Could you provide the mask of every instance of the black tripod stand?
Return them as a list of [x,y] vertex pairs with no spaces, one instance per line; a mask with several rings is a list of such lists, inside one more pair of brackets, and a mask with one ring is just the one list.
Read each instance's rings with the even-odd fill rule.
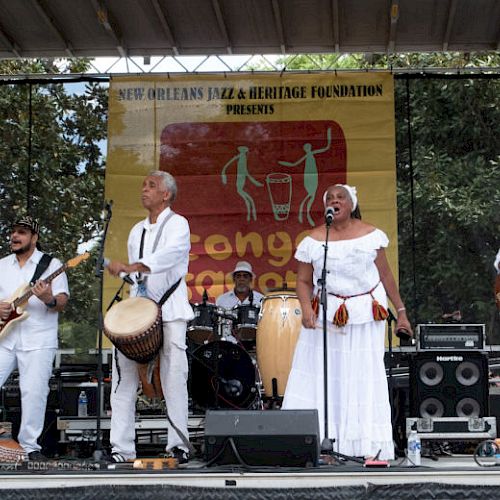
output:
[[332,208],[328,208],[325,213],[326,233],[324,248],[324,254],[321,278],[318,282],[320,286],[320,301],[322,308],[323,351],[323,368],[324,390],[324,424],[325,436],[321,444],[321,453],[331,457],[339,464],[349,460],[359,463],[364,463],[364,460],[349,456],[333,451],[333,439],[329,437],[329,431],[328,392],[328,346],[327,323],[327,293],[326,284],[329,232],[334,216],[334,212]]
[[103,315],[102,311],[103,305],[103,278],[104,256],[104,248],[110,221],[112,216],[112,206],[113,202],[110,201],[105,204],[105,213],[103,234],[100,242],[99,253],[96,265],[95,274],[99,279],[98,322],[98,347],[97,351],[98,355],[97,366],[97,380],[96,403],[96,441],[94,455],[94,460],[101,460],[103,455],[102,444],[101,426],[102,410],[102,396],[103,378],[102,357],[103,345],[102,347],[103,324]]

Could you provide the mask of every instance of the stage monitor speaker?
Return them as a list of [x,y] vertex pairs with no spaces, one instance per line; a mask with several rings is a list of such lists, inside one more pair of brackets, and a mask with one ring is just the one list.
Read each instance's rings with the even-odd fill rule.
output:
[[453,417],[480,417],[489,416],[488,369],[488,359],[485,353],[474,351],[426,351],[415,353],[410,359],[410,416],[428,418]]
[[210,465],[235,464],[254,466],[281,466],[312,467],[318,465],[320,443],[319,438],[319,426],[317,410],[273,410],[257,411],[207,410],[205,421],[205,445],[206,459]]

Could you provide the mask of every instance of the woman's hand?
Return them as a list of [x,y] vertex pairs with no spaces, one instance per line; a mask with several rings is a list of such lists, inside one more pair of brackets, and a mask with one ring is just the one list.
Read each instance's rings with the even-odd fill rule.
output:
[[307,306],[306,304],[306,306],[302,308],[302,324],[305,328],[312,329],[316,327],[317,317],[317,316],[314,312],[311,305]]
[[398,313],[396,325],[396,332],[403,330],[409,334],[412,338],[413,336],[413,331],[410,323],[407,317],[406,312],[406,311],[402,310],[404,311],[398,311]]

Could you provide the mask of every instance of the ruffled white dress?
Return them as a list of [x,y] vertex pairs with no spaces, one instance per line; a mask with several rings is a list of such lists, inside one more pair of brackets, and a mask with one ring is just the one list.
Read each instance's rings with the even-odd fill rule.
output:
[[[393,459],[394,455],[389,398],[384,360],[385,321],[374,321],[372,311],[372,297],[368,294],[347,299],[345,303],[349,314],[349,319],[346,327],[336,328],[332,322],[333,316],[343,300],[330,294],[349,296],[365,293],[375,287],[372,295],[382,306],[387,307],[387,297],[374,262],[379,248],[388,247],[388,237],[381,231],[376,229],[370,233],[355,239],[329,242],[327,261],[327,288],[328,292],[327,317],[328,385],[328,437],[334,439],[334,450],[350,456],[373,456],[380,452],[381,459]],[[321,440],[324,436],[323,332],[322,325],[322,310],[315,329],[302,328],[296,348],[283,402],[282,409],[318,409]],[[324,242],[307,237],[298,246],[295,257],[299,261],[312,264],[315,289],[323,267]]]

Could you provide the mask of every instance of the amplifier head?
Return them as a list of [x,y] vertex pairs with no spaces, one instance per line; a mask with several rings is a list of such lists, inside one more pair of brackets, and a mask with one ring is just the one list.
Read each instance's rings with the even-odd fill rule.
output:
[[421,351],[432,350],[457,350],[461,351],[468,350],[484,350],[485,324],[466,324],[454,323],[452,324],[418,324],[416,330],[417,346],[417,350]]

